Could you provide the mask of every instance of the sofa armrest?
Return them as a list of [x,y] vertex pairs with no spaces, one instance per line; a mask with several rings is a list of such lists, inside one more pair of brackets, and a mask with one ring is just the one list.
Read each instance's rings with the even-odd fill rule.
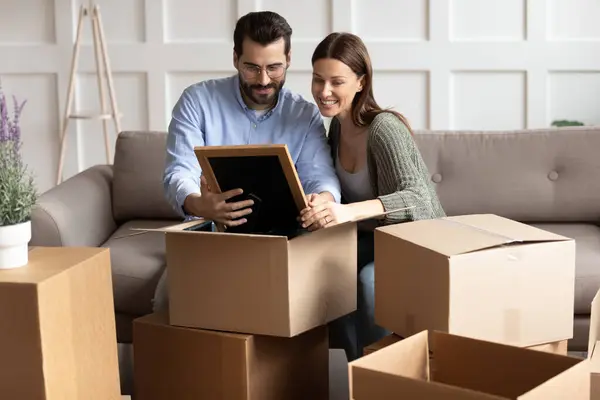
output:
[[32,211],[32,238],[30,242],[30,246],[81,246],[98,247],[104,243],[117,228],[112,212],[112,186],[113,170],[111,165],[99,165],[87,169],[45,192],[39,198]]

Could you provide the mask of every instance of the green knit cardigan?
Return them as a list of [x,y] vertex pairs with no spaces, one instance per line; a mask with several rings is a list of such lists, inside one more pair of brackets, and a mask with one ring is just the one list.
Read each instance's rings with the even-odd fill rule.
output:
[[[412,206],[416,206],[410,209],[392,213],[386,215],[382,222],[384,225],[417,220],[438,218],[446,216],[430,178],[430,174],[413,138],[405,124],[393,114],[388,112],[384,112],[377,115],[369,127],[367,143],[367,161],[371,187],[377,198],[381,200],[386,211]],[[340,135],[340,122],[333,117],[329,131],[329,142],[334,163],[338,160],[336,156]]]

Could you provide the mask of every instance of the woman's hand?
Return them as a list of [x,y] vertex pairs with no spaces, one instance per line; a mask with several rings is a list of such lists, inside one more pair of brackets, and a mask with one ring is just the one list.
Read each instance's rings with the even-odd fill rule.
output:
[[322,228],[331,226],[350,221],[354,218],[354,214],[353,209],[349,206],[331,201],[321,202],[309,202],[309,207],[301,211],[299,219],[303,228],[308,228],[309,231],[314,231]]

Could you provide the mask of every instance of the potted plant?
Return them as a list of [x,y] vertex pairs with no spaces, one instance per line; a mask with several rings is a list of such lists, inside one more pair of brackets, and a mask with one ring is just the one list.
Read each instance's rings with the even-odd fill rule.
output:
[[28,244],[31,238],[31,224],[30,219],[32,209],[37,200],[37,193],[33,179],[22,159],[21,152],[21,131],[19,123],[19,118],[25,102],[19,104],[13,95],[14,107],[11,120],[6,98],[0,86],[0,269],[7,269],[20,267],[28,264]]

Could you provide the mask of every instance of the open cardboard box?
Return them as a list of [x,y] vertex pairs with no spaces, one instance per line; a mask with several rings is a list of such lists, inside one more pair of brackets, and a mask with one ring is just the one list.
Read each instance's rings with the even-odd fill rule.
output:
[[411,399],[497,400],[504,399],[541,400],[556,399],[589,400],[589,360],[560,355],[491,342],[435,331],[423,331],[349,363],[349,373],[351,397],[356,400],[376,399],[380,400],[404,398]]
[[[568,340],[562,340],[560,341],[531,346],[529,346],[524,348],[547,352],[555,354],[568,355]],[[393,333],[391,333],[378,341],[364,347],[363,354],[366,355],[373,353],[386,347],[403,339],[401,337]]]
[[[286,236],[216,232],[202,219],[160,228],[142,230],[164,232],[166,237],[166,257],[168,274],[169,316],[171,325],[254,334],[291,337],[325,324],[356,310],[357,302],[357,223],[367,217],[314,231],[290,238]],[[196,230],[199,226],[206,230]]]
[[502,217],[489,214],[477,214],[411,222],[377,228],[375,234],[375,317],[377,323],[403,337],[408,337],[423,330],[436,330],[464,336],[522,347],[526,347],[573,338],[575,270],[575,240]]
[[[291,337],[328,323],[355,310],[357,301],[357,222],[400,210],[393,210],[383,214],[370,215],[312,232],[294,231],[294,235],[269,233],[262,220],[256,221],[254,226],[261,228],[260,233],[245,233],[233,229],[213,231],[210,222],[198,220],[158,229],[142,229],[146,231],[161,231],[166,233],[166,253],[168,280],[170,325],[275,336]],[[268,146],[235,146],[199,147],[195,150],[212,191],[221,192],[236,187],[241,182],[246,193],[251,192],[263,198],[261,218],[267,218],[279,227],[276,232],[298,224],[296,218],[306,205],[306,199],[285,145]],[[223,163],[223,158],[239,157],[244,160],[266,158],[256,164],[272,175],[273,182],[266,186],[260,170],[254,171],[247,165]],[[290,224],[277,224],[274,213],[289,220]],[[281,196],[282,204],[275,204],[274,196]],[[218,180],[213,167],[222,173]],[[211,158],[220,161],[211,164]]]
[[292,337],[350,313],[356,309],[357,261],[357,223],[347,223],[293,237],[194,230],[197,226],[205,226],[206,221],[200,220],[153,230],[165,232],[169,299],[169,318],[172,325],[254,334]]

